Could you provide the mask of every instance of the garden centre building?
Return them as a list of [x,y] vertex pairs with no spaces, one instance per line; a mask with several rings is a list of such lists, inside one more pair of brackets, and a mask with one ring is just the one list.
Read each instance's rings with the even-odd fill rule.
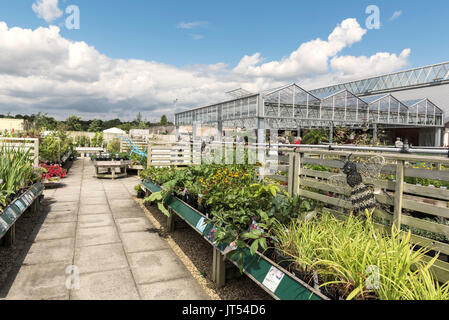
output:
[[295,131],[312,128],[327,128],[346,127],[372,130],[374,137],[380,129],[388,130],[391,136],[406,138],[414,145],[427,146],[439,146],[448,144],[449,130],[444,130],[449,121],[449,63],[448,62],[366,79],[307,91],[295,83],[276,89],[253,93],[240,89],[227,93],[233,98],[226,101],[178,113],[174,116],[176,127],[187,126],[193,127],[199,124],[204,127],[213,127],[217,129],[219,140],[226,129],[241,128],[258,130],[258,142],[265,142],[266,130],[273,129]]

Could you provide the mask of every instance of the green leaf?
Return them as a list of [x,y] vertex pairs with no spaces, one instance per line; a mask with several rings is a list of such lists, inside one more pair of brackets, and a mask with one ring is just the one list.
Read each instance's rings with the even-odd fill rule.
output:
[[259,241],[258,239],[254,241],[253,242],[250,247],[250,249],[251,255],[255,255],[259,246]]
[[163,213],[168,217],[170,217],[170,213],[161,202],[158,202],[157,205],[159,210]]

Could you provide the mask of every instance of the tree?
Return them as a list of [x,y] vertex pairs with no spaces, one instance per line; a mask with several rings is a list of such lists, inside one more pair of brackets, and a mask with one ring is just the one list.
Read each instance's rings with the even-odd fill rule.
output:
[[159,124],[163,126],[168,125],[168,121],[166,115],[162,115],[160,122],[161,123]]
[[48,113],[41,114],[43,113],[39,112],[37,114],[32,116],[32,120],[34,128],[38,130],[43,129],[49,130],[53,131],[57,129],[58,125],[58,121],[52,117],[48,117]]
[[82,131],[81,118],[77,116],[73,115],[66,120],[66,129],[69,131]]
[[90,124],[88,130],[90,132],[98,132],[103,131],[103,121],[96,119],[94,119]]

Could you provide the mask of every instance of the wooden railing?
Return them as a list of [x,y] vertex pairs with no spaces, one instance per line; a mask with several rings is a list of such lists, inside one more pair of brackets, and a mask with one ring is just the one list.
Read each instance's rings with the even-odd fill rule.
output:
[[[386,163],[381,172],[379,179],[367,181],[375,187],[378,191],[375,196],[381,207],[375,210],[374,215],[378,220],[377,227],[390,231],[393,226],[404,230],[414,229],[411,238],[412,243],[443,253],[447,256],[436,262],[433,270],[440,281],[449,281],[449,265],[447,255],[449,255],[449,208],[449,190],[445,187],[425,186],[428,182],[449,184],[449,171],[443,167],[449,167],[449,158],[441,157],[382,153],[381,155],[386,159]],[[341,187],[334,185],[328,181],[330,177],[339,173],[344,164],[342,160],[346,160],[352,153],[352,159],[356,162],[363,161],[380,153],[366,152],[342,152],[306,149],[302,148],[290,154],[289,179],[288,193],[315,200],[323,204],[326,210],[337,215],[350,213],[352,205],[349,199],[351,191],[349,186]],[[420,178],[422,185],[407,183],[410,178]],[[425,217],[438,217],[433,221],[426,221]],[[425,167],[417,165],[424,163]],[[417,234],[417,230],[422,231]]]
[[20,148],[29,149],[30,151],[30,156],[33,160],[33,163],[35,167],[39,167],[39,139],[37,138],[18,138],[4,137],[0,137],[0,148],[4,146],[11,148],[19,149]]
[[195,163],[194,158],[194,153],[192,144],[188,142],[164,143],[150,142],[148,145],[148,158],[147,167],[154,166],[162,167],[167,166],[180,166],[191,165]]

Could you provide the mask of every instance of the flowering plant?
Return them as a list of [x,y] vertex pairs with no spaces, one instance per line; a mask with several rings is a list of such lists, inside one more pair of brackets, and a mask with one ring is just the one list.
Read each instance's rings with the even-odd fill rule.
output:
[[65,177],[67,173],[60,165],[52,165],[42,164],[39,166],[43,169],[44,169],[42,174],[41,177],[42,180],[48,180],[54,178],[65,178]]

